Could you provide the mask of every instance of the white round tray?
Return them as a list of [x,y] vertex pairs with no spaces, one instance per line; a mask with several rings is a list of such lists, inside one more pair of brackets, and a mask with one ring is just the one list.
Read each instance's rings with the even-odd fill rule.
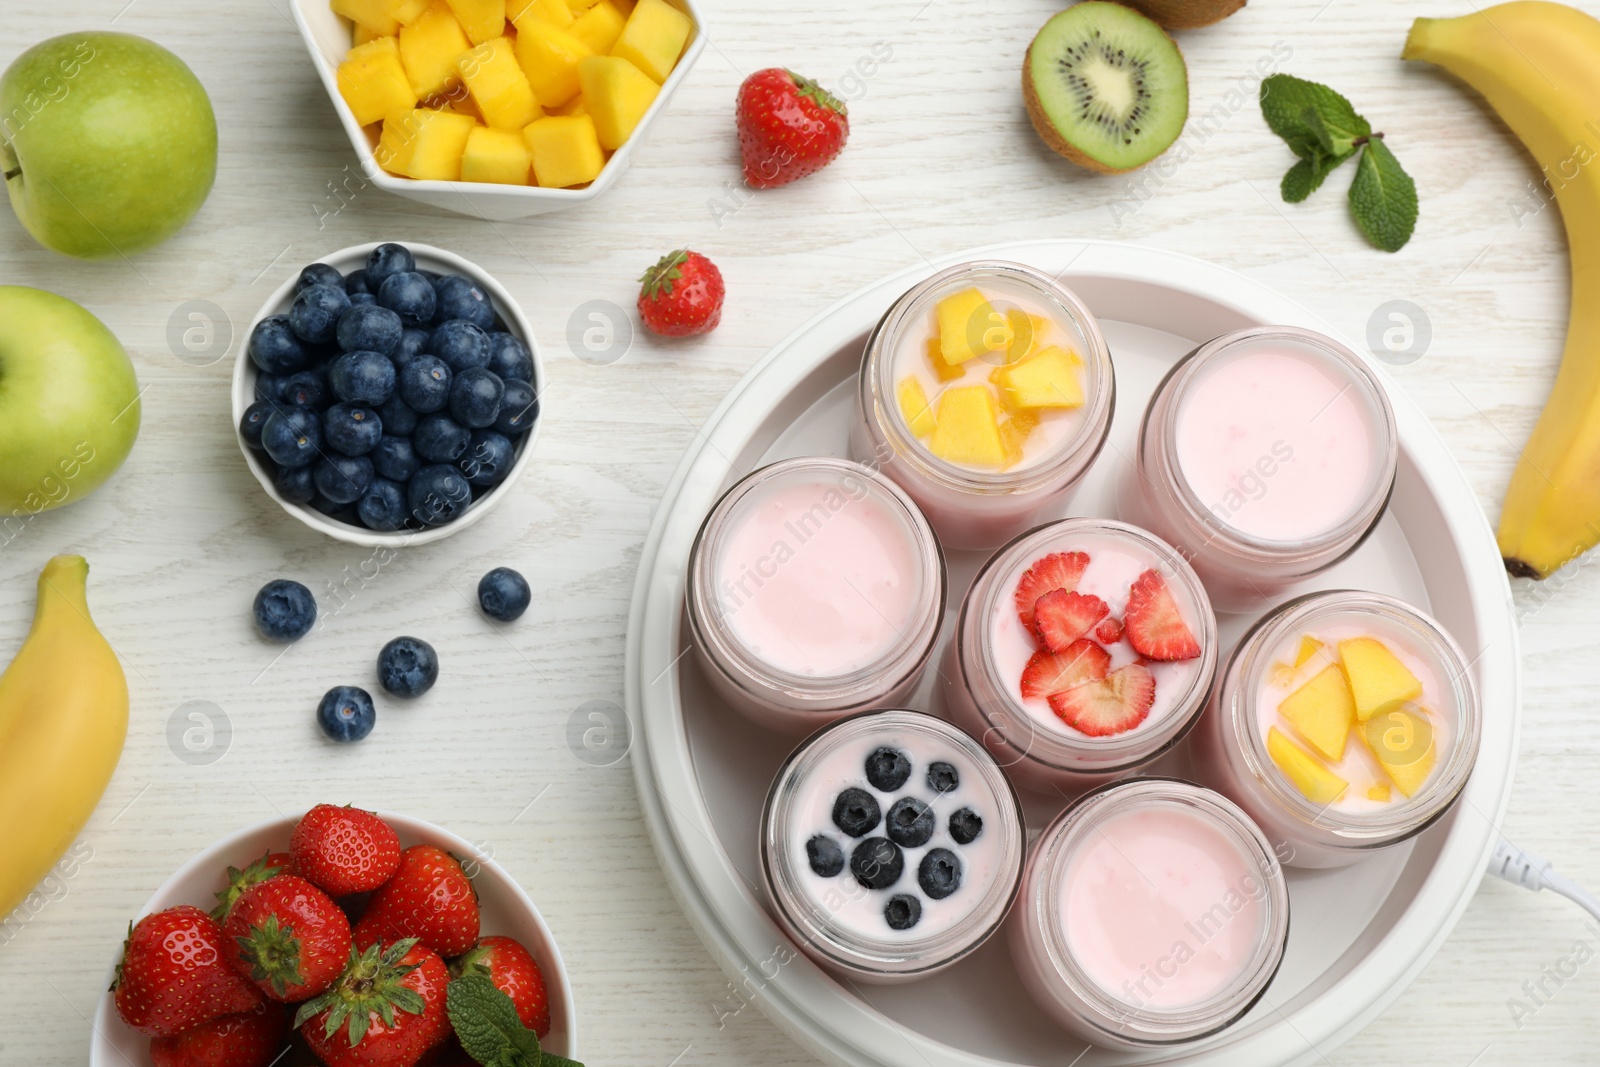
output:
[[[1037,1012],[1014,976],[1004,938],[993,939],[970,960],[923,982],[890,988],[843,983],[793,951],[766,910],[758,873],[756,821],[771,777],[794,742],[751,726],[716,698],[694,663],[682,617],[686,561],[699,524],[720,493],[755,466],[797,454],[845,454],[861,348],[868,332],[895,296],[938,269],[970,258],[1010,258],[1057,274],[1099,317],[1115,361],[1119,399],[1110,442],[1072,510],[1110,515],[1113,481],[1125,474],[1138,419],[1160,375],[1196,343],[1230,330],[1273,322],[1332,332],[1325,322],[1255,281],[1189,257],[1114,243],[1039,241],[983,249],[893,276],[835,305],[776,346],[716,409],[677,470],[645,544],[627,631],[627,705],[635,735],[632,762],[648,827],[668,882],[714,958],[786,1033],[827,1061],[855,1066],[970,1067],[980,1064],[1072,1065],[1084,1049]],[[1518,655],[1509,591],[1495,543],[1472,490],[1426,419],[1403,393],[1392,392],[1401,441],[1398,481],[1389,513],[1366,544],[1315,584],[1388,591],[1432,612],[1468,652],[1486,708],[1481,757],[1456,809],[1421,838],[1342,870],[1290,872],[1292,931],[1284,965],[1260,1004],[1238,1024],[1209,1042],[1153,1054],[1095,1052],[1094,1064],[1164,1063],[1242,1067],[1313,1063],[1380,1013],[1421,970],[1453,927],[1477,886],[1509,795],[1518,737]],[[951,615],[983,555],[950,553]],[[1035,830],[1066,801],[1034,798],[1028,821]],[[1250,619],[1223,615],[1224,654]],[[930,678],[910,705],[938,712]]]

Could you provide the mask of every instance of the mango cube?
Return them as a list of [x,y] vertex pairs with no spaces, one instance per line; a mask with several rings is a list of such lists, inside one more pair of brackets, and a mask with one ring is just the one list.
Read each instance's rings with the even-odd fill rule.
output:
[[997,405],[992,390],[985,385],[947,388],[939,398],[935,430],[929,444],[930,450],[937,456],[953,463],[975,466],[1000,467],[1005,463],[1006,453],[1000,434]]
[[605,161],[593,119],[587,115],[571,116],[548,116],[532,123],[523,132],[531,154],[533,171],[539,185],[546,188],[569,187],[594,180],[603,169]]
[[1433,729],[1427,717],[1409,709],[1396,709],[1374,716],[1363,725],[1363,738],[1390,778],[1405,796],[1410,797],[1420,790],[1430,775],[1436,761]]
[[1267,747],[1269,756],[1287,778],[1313,803],[1327,806],[1338,800],[1348,787],[1348,782],[1331,771],[1312,755],[1301,748],[1275,727],[1270,727],[1267,736]]
[[1077,408],[1085,401],[1077,363],[1067,351],[1057,346],[1048,346],[1016,363],[1009,363],[998,370],[996,377],[1003,400],[1009,409]]
[[416,127],[412,109],[406,107],[385,118],[374,154],[376,162],[386,171],[403,176],[407,175],[416,142]]
[[506,16],[504,0],[446,0],[451,10],[472,45],[477,45],[500,37],[504,31]]
[[902,417],[913,434],[918,437],[925,437],[935,432],[936,420],[921,382],[914,376],[907,376],[897,385],[897,399]]
[[1043,320],[1015,308],[1009,308],[1004,314],[1012,332],[1012,339],[1006,349],[1005,362],[1010,363],[1018,362],[1033,352],[1043,331]]
[[417,98],[424,98],[444,91],[457,81],[459,75],[455,59],[472,46],[445,0],[434,0],[422,17],[401,29],[398,40],[401,60]]
[[479,126],[470,131],[465,144],[461,161],[461,181],[518,185],[529,185],[531,159],[525,139],[520,132]]
[[[385,135],[389,134],[391,126],[396,127],[388,163],[380,156],[380,164],[391,170],[419,180],[460,180],[462,157],[468,137],[477,124],[471,116],[448,111],[415,108],[410,114],[393,116],[385,122]],[[380,138],[380,150],[385,147],[384,139]]]
[[549,110],[549,114],[566,116],[583,115],[588,114],[583,95],[580,93],[564,104]]
[[1355,701],[1357,719],[1365,723],[1375,714],[1422,697],[1422,684],[1381,641],[1371,637],[1358,637],[1339,641],[1338,645],[1339,655]]
[[628,60],[658,83],[664,82],[671,73],[688,39],[692,26],[691,18],[664,0],[638,0],[612,50],[612,54]]
[[612,150],[620,148],[628,139],[660,92],[661,87],[626,59],[608,56],[589,56],[580,61],[578,72],[582,99],[587,113],[593,117],[602,148]]
[[1003,421],[1000,428],[1002,444],[1005,454],[1004,467],[1012,467],[1023,461],[1025,441],[1038,424],[1038,416],[1032,412],[1017,412]]
[[572,32],[598,55],[608,54],[617,42],[628,18],[609,0],[600,0],[596,4],[578,16],[571,27]]
[[965,376],[965,370],[959,365],[952,365],[945,362],[942,355],[940,340],[936,337],[930,337],[927,343],[927,361],[929,368],[938,380],[942,382],[947,382],[961,378]]
[[506,16],[515,23],[526,17],[535,17],[542,18],[559,27],[570,27],[575,20],[575,14],[566,0],[506,0]]
[[1385,784],[1380,784],[1370,787],[1367,791],[1367,799],[1379,802],[1388,803],[1392,798],[1391,786]]
[[417,21],[427,12],[432,0],[388,0],[390,13],[394,19],[404,26],[410,25]]
[[1354,719],[1355,707],[1343,672],[1336,666],[1330,665],[1284,699],[1277,710],[1297,733],[1331,761],[1343,760],[1350,725]]
[[524,73],[516,59],[514,45],[503,37],[498,37],[461,54],[456,61],[459,74],[486,125],[503,130],[519,132],[530,123],[542,116],[542,110]]
[[399,23],[392,14],[390,0],[330,0],[330,7],[333,12],[350,20],[359,29],[363,29],[375,36],[393,35],[399,31]]
[[517,57],[540,104],[547,109],[569,102],[580,90],[578,67],[581,60],[593,54],[592,50],[570,32],[542,18],[529,15],[516,22],[518,33],[516,44]]
[[1297,650],[1294,662],[1295,667],[1303,666],[1324,647],[1322,642],[1309,635],[1303,635]]
[[341,95],[354,114],[357,122],[364,126],[381,120],[394,111],[412,107],[418,99],[404,71],[395,37],[381,37],[351,49],[337,70],[336,80]]
[[976,288],[969,288],[941,299],[936,307],[941,354],[947,365],[955,366],[989,352],[1005,349],[1012,341],[1011,326],[1003,315],[995,309],[984,294]]
[[352,42],[354,46],[359,46],[386,35],[375,32],[359,24],[354,24],[352,32]]

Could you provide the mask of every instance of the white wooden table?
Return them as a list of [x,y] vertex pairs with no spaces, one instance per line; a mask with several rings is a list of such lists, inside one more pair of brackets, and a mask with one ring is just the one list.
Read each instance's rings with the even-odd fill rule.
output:
[[[1566,319],[1568,274],[1556,211],[1528,212],[1531,161],[1482,103],[1440,75],[1396,60],[1411,17],[1468,12],[1466,0],[1259,0],[1223,25],[1180,36],[1191,70],[1192,114],[1215,116],[1185,139],[1191,156],[1166,177],[1094,178],[1047,154],[1029,129],[1017,87],[1021,53],[1053,0],[817,0],[792,8],[758,0],[707,0],[711,46],[617,188],[588,209],[496,226],[435,212],[366,187],[280,0],[222,5],[204,0],[6,0],[0,66],[34,41],[73,29],[110,27],[151,37],[180,53],[210,90],[221,125],[221,173],[207,206],[181,236],[131,263],[82,264],[39,249],[10,217],[0,217],[0,281],[48,288],[87,305],[124,340],[144,386],[144,434],[124,471],[91,499],[39,518],[0,551],[0,662],[9,660],[26,632],[37,569],[54,552],[83,552],[92,562],[90,605],[124,660],[134,696],[131,732],[119,770],[82,839],[93,855],[34,916],[0,934],[0,1064],[79,1065],[126,923],[154,887],[203,844],[240,826],[324,800],[403,810],[482,842],[530,891],[554,929],[573,971],[587,1061],[598,1066],[814,1062],[734,993],[678,912],[646,839],[628,763],[594,768],[568,748],[568,722],[586,701],[622,702],[623,627],[640,547],[661,489],[704,416],[773,342],[836,299],[891,271],[967,247],[1039,235],[1129,239],[1212,259],[1279,287],[1358,340],[1387,300],[1413,300],[1431,320],[1432,346],[1393,374],[1435,420],[1492,515],[1553,375]],[[520,300],[543,341],[549,385],[538,457],[508,504],[470,531],[362,573],[370,553],[313,535],[268,501],[245,470],[229,420],[228,381],[244,328],[266,295],[303,263],[348,244],[413,239],[456,250],[493,271]],[[1531,999],[1524,987],[1569,957],[1600,952],[1600,934],[1570,903],[1486,884],[1438,958],[1382,1018],[1325,1063],[1593,1064],[1600,1035],[1600,962]],[[1557,588],[1518,583],[1526,680],[1521,765],[1506,832],[1591,887],[1600,888],[1597,691],[1600,575],[1583,567]],[[1250,79],[1258,64],[1334,84],[1381,130],[1422,191],[1418,236],[1397,256],[1369,249],[1348,220],[1342,172],[1306,205],[1282,205],[1275,186],[1293,158],[1261,122]],[[731,104],[742,76],[767,65],[790,65],[849,95],[854,134],[844,156],[817,177],[753,197],[740,192]],[[590,299],[631,306],[639,273],[662,252],[685,244],[711,255],[730,288],[722,326],[706,340],[669,344],[638,336],[621,362],[599,366],[576,359],[564,340],[571,315]],[[364,745],[334,751],[316,734],[313,705],[331,684],[371,684],[376,650],[401,632],[432,640],[444,661],[440,685],[414,707],[388,710]],[[248,604],[258,586],[277,575],[300,579],[337,610],[323,630],[283,655],[254,636]],[[168,342],[169,318],[188,300],[213,301],[233,324],[228,356],[206,366]],[[232,731],[223,756],[210,764],[181,759],[167,741],[168,720],[189,700],[220,706]],[[471,603],[478,575],[496,564],[519,567],[535,587],[534,607],[512,629],[490,627]],[[1515,1025],[1508,998],[1538,1009]]]

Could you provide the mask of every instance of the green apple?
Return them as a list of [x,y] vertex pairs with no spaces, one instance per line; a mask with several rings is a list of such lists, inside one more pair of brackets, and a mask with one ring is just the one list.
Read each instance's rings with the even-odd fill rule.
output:
[[130,359],[113,333],[84,307],[56,294],[21,286],[0,286],[0,545],[18,532],[17,526],[38,512],[82,498],[107,480],[123,462],[133,446],[140,424],[139,388]]
[[23,52],[0,78],[0,161],[13,211],[36,240],[55,251],[83,258],[108,258],[148,249],[175,234],[199,209],[213,185],[217,162],[217,128],[210,102],[198,79],[178,57],[151,41],[127,34],[88,32],[53,37]]

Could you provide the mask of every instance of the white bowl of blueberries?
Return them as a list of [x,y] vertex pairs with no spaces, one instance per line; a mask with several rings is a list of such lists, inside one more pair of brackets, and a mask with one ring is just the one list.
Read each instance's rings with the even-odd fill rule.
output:
[[460,256],[427,245],[390,242],[348,247],[308,266],[277,290],[258,313],[235,369],[232,416],[248,466],[267,493],[299,521],[337,540],[364,545],[423,544],[448,536],[476,522],[506,495],[529,461],[540,420],[542,366],[531,328],[511,296],[488,274]]

